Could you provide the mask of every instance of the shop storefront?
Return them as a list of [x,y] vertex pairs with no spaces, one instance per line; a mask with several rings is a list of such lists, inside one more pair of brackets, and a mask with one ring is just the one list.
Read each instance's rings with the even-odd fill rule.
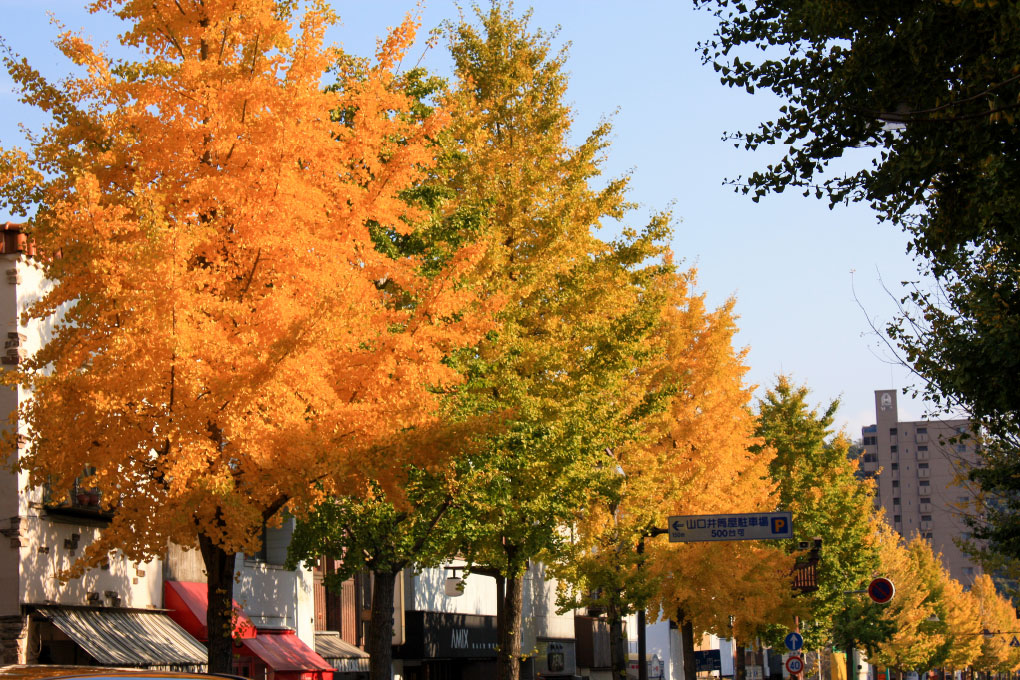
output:
[[405,613],[405,643],[394,648],[394,657],[402,664],[404,679],[409,680],[491,680],[496,674],[496,648],[498,643],[496,617],[489,616],[413,611]]
[[[293,630],[286,628],[257,628],[234,601],[234,626],[233,635],[235,642],[233,670],[235,674],[256,680],[333,680],[333,667],[297,636]],[[206,613],[208,605],[205,583],[164,581],[164,605],[172,619],[198,640],[207,642]]]

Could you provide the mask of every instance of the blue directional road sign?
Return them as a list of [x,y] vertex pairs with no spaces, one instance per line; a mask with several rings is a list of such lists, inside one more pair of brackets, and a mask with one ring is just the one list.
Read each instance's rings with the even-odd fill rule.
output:
[[668,521],[669,537],[670,542],[693,542],[716,541],[784,539],[793,537],[792,516],[791,512],[772,512],[770,513],[751,513],[683,516],[670,516]]
[[791,632],[784,638],[785,645],[789,650],[795,652],[800,650],[803,646],[803,638],[798,632]]

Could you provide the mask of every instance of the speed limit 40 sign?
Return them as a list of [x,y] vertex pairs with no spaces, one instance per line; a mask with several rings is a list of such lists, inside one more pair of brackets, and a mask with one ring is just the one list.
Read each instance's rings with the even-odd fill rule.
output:
[[785,666],[788,672],[792,675],[798,675],[803,671],[804,663],[800,656],[791,656],[785,661]]

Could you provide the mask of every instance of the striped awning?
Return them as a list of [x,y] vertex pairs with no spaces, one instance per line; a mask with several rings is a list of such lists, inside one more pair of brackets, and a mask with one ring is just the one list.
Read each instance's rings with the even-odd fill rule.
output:
[[207,671],[207,649],[163,613],[120,609],[41,606],[35,609],[48,619],[101,665],[193,672]]
[[341,639],[338,633],[332,632],[315,632],[315,651],[338,671],[343,672],[369,672],[369,655],[359,648]]

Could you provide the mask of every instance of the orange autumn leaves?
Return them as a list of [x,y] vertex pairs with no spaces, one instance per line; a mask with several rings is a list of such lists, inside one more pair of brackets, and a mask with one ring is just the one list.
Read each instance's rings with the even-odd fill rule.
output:
[[[94,469],[104,503],[119,510],[95,555],[116,545],[137,560],[161,553],[168,539],[190,545],[199,531],[230,551],[252,547],[262,521],[288,500],[299,501],[374,463],[371,453],[410,429],[430,427],[439,415],[436,390],[460,379],[443,361],[452,349],[471,343],[488,325],[474,310],[470,287],[458,285],[478,257],[471,247],[461,248],[438,276],[422,277],[415,257],[390,258],[374,246],[369,223],[407,234],[422,215],[400,196],[436,161],[430,139],[445,122],[441,112],[421,120],[406,114],[412,104],[394,83],[394,65],[413,38],[415,26],[409,19],[380,44],[377,62],[334,91],[322,89],[323,74],[338,63],[339,52],[322,41],[332,13],[315,2],[293,32],[285,6],[268,0],[165,2],[94,2],[94,9],[113,9],[130,23],[123,41],[146,50],[145,62],[115,63],[72,34],[61,36],[59,48],[87,71],[56,89],[25,66],[12,69],[30,101],[54,113],[55,121],[33,148],[36,213],[29,226],[42,251],[61,254],[44,265],[53,287],[30,312],[39,319],[60,312],[52,340],[13,377],[34,394],[18,415],[31,441],[20,462],[33,479],[64,493],[83,469]],[[396,469],[403,448],[391,448],[375,475]],[[441,453],[427,449],[413,452],[426,463]]]
[[592,508],[578,526],[577,549],[561,567],[560,575],[572,582],[583,599],[588,592],[598,592],[598,604],[623,613],[644,607],[653,618],[682,616],[698,630],[730,636],[730,614],[740,613],[736,623],[740,635],[752,635],[762,624],[791,618],[789,578],[793,557],[757,542],[669,543],[665,537],[645,538],[643,556],[634,549],[643,534],[662,525],[670,515],[736,513],[774,510],[777,500],[768,467],[774,451],[756,446],[755,418],[749,407],[752,387],[744,383],[744,352],[734,349],[735,322],[732,299],[716,310],[707,308],[704,296],[694,293],[694,271],[661,276],[649,292],[648,299],[658,298],[662,312],[653,336],[654,359],[637,371],[643,391],[663,395],[663,409],[647,417],[636,440],[612,452],[622,481],[618,500],[608,506]]

